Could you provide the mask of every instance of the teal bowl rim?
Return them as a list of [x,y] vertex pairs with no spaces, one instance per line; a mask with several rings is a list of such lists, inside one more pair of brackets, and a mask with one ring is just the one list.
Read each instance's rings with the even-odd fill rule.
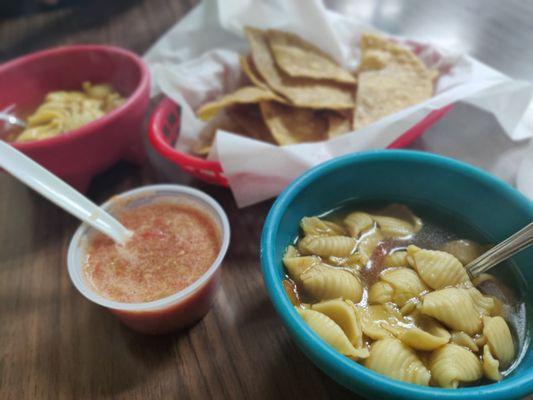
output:
[[533,220],[533,203],[519,192],[506,183],[471,165],[452,159],[434,154],[410,150],[377,150],[346,155],[321,164],[311,169],[294,180],[279,196],[273,205],[265,221],[261,239],[261,259],[263,278],[270,298],[277,313],[290,331],[294,341],[305,346],[308,351],[306,355],[328,369],[333,370],[341,376],[343,381],[349,380],[360,387],[362,394],[372,393],[379,386],[379,391],[412,399],[425,399],[437,396],[443,399],[464,399],[479,396],[487,400],[514,398],[525,396],[533,392],[533,369],[509,381],[505,380],[498,383],[467,388],[447,389],[421,386],[394,380],[370,370],[340,354],[320,339],[301,319],[285,294],[276,266],[280,262],[274,258],[274,239],[276,230],[286,209],[299,193],[318,178],[327,174],[334,170],[345,167],[355,162],[383,160],[399,160],[423,162],[429,163],[482,182],[493,190],[504,193],[514,204],[530,213]]

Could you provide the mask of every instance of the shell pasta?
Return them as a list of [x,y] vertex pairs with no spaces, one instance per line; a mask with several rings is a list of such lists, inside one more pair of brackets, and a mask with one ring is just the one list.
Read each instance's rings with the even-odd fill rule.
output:
[[405,382],[428,386],[431,374],[417,355],[412,349],[401,341],[396,339],[384,339],[376,341],[372,344],[369,357],[365,360],[364,365],[369,368],[388,376]]
[[[460,259],[453,254],[441,249],[457,248],[457,243],[469,242],[469,249],[479,245],[469,241],[453,241],[449,246],[439,243],[433,247],[417,237],[424,234],[425,223],[403,205],[392,205],[380,212],[354,210],[329,217],[308,216],[301,220],[301,234],[295,242],[287,247],[283,259],[288,281],[286,287],[295,288],[298,300],[292,302],[300,316],[319,337],[340,353],[376,372],[404,382],[454,389],[461,386],[479,384],[483,378],[490,381],[500,381],[516,357],[516,341],[505,316],[503,300],[479,290],[471,280]],[[490,275],[478,282],[495,281]]]

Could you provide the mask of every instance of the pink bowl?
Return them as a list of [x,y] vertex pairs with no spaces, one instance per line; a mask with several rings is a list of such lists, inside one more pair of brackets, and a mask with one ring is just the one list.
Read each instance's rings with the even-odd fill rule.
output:
[[12,105],[16,115],[24,115],[34,110],[42,101],[48,92],[56,90],[79,90],[83,81],[95,83],[109,83],[128,99],[126,103],[101,118],[73,131],[47,139],[22,143],[12,143],[15,147],[81,191],[85,191],[94,175],[106,169],[121,159],[139,163],[144,161],[145,155],[142,137],[142,126],[149,99],[149,71],[141,58],[129,51],[117,47],[97,45],[75,45],[45,50],[17,58],[0,66],[0,111]]

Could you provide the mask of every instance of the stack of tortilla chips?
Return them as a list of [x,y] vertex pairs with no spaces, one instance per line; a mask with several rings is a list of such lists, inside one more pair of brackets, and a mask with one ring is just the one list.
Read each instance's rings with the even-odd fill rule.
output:
[[237,90],[199,108],[197,114],[199,118],[210,121],[201,136],[202,144],[193,150],[199,154],[208,154],[216,130],[221,129],[279,145],[285,145],[326,140],[360,128],[381,118],[429,98],[433,95],[433,83],[437,74],[425,66],[412,51],[379,36],[367,34],[361,37],[361,64],[356,74],[345,70],[326,53],[294,34],[271,29],[264,31],[249,27],[245,30],[252,54],[241,57],[241,67],[249,82]]

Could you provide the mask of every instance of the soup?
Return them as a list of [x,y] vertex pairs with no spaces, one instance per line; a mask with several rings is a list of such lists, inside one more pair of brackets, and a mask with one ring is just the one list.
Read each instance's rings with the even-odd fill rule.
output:
[[393,204],[380,210],[344,207],[320,217],[306,217],[301,220],[301,235],[286,250],[283,260],[287,273],[283,284],[289,297],[304,321],[325,341],[342,354],[379,373],[405,382],[449,388],[501,380],[517,358],[517,351],[523,340],[524,307],[502,282],[487,273],[471,279],[464,266],[482,253],[486,247],[473,241],[460,239],[452,232],[434,224],[430,217],[422,219],[404,205]]
[[123,225],[135,233],[123,247],[102,234],[96,234],[90,242],[83,270],[85,278],[92,288],[102,296],[115,301],[130,303],[137,303],[153,301],[172,295],[192,284],[202,276],[214,262],[221,248],[220,234],[215,224],[207,214],[189,205],[168,204],[164,202],[144,205],[123,212],[117,216]]

